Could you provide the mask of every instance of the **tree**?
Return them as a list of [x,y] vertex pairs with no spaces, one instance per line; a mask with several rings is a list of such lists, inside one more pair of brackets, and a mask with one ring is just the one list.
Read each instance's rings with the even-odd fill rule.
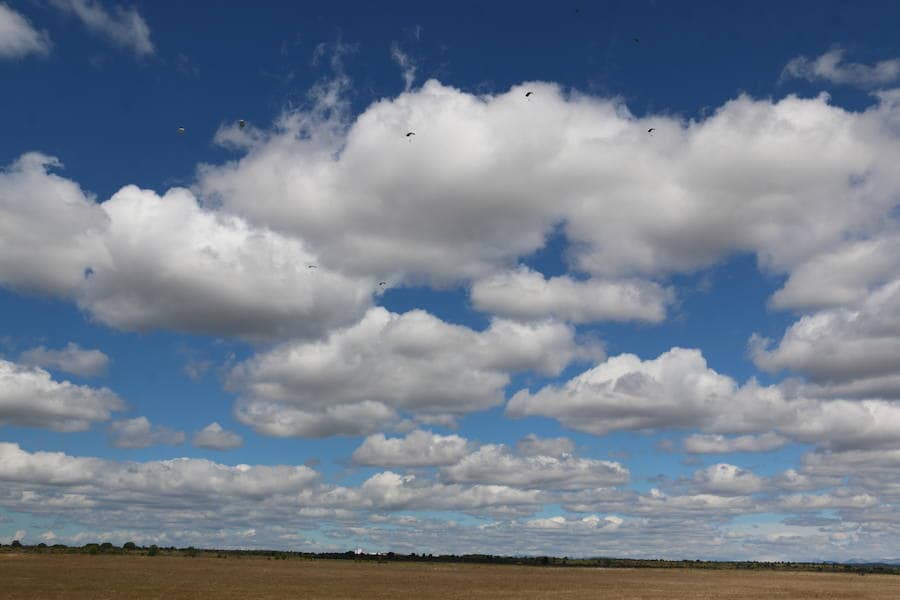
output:
[[18,540],[13,540],[11,544],[12,547],[15,548],[21,548],[22,546],[21,542]]
[[126,550],[135,550],[137,547],[135,543],[130,541],[123,544],[123,549]]

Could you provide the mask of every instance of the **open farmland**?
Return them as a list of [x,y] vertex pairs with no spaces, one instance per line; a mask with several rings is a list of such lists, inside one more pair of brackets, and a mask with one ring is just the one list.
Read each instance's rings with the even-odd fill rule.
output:
[[900,576],[832,573],[682,569],[637,569],[559,568],[450,564],[359,562],[322,560],[271,560],[263,558],[244,558],[53,555],[11,553],[0,555],[0,599],[54,599],[155,598],[195,600],[206,599],[264,599],[287,598],[322,599],[479,599],[656,599],[689,598],[718,600],[770,598],[811,599],[900,599]]

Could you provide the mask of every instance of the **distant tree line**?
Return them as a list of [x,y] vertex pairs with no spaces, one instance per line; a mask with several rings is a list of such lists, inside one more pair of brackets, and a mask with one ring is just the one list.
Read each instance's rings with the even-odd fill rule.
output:
[[900,574],[900,565],[881,563],[864,563],[854,564],[831,562],[725,561],[638,559],[603,557],[577,558],[546,556],[508,556],[484,554],[404,554],[392,552],[374,554],[360,553],[356,551],[316,553],[268,550],[234,550],[164,547],[155,545],[143,546],[128,541],[120,547],[109,542],[70,546],[59,544],[24,545],[17,539],[8,545],[0,545],[0,552],[13,552],[67,554],[166,556],[228,558],[260,557],[278,560],[313,560],[320,559],[383,563],[400,562],[466,563],[555,567],[634,568],[678,568],[835,572],[866,574]]

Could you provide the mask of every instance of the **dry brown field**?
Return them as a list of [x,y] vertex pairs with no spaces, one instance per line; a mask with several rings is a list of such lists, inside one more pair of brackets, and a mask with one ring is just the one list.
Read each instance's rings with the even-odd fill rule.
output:
[[387,563],[317,560],[272,560],[264,558],[236,558],[1,554],[0,559],[0,599],[182,599],[186,600],[327,599],[489,599],[494,600],[561,599],[717,599],[900,599],[900,576],[829,573],[680,569],[636,569],[556,568],[466,564]]

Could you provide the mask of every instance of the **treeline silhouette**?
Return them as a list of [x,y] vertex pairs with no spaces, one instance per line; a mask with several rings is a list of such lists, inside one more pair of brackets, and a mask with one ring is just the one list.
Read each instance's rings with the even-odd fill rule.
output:
[[315,560],[320,559],[383,563],[400,562],[466,563],[555,567],[634,568],[672,568],[801,571],[900,575],[900,565],[884,563],[792,562],[676,560],[619,558],[605,557],[577,558],[546,556],[515,556],[480,554],[406,554],[391,552],[374,554],[352,552],[305,552],[266,550],[231,550],[182,547],[141,546],[129,541],[120,547],[108,542],[74,546],[40,543],[36,545],[25,545],[16,540],[9,545],[0,545],[0,552],[15,552],[61,554],[117,555],[231,558],[259,557],[277,560]]

